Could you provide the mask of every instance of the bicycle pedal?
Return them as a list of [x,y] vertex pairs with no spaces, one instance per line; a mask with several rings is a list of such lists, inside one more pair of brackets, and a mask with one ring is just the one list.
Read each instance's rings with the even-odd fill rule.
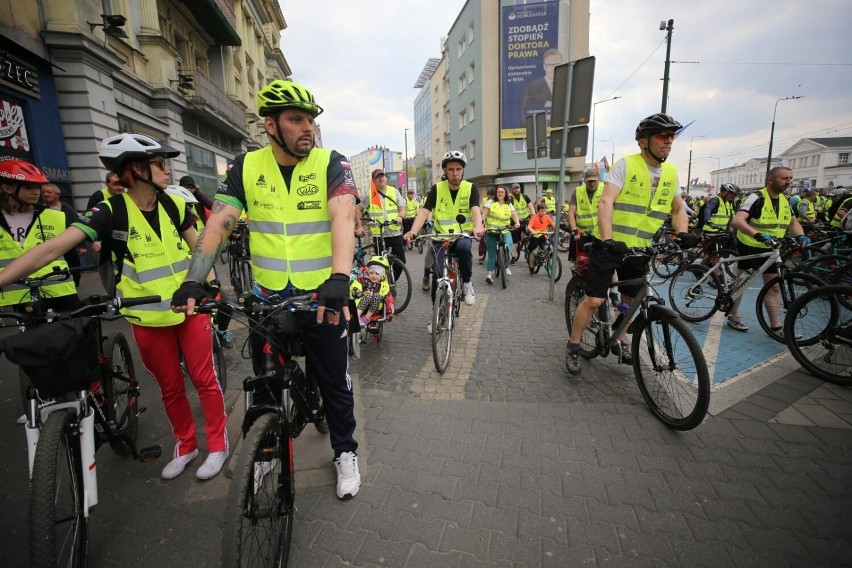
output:
[[142,449],[138,451],[138,461],[142,463],[146,463],[158,459],[162,454],[162,448],[159,446],[150,446]]

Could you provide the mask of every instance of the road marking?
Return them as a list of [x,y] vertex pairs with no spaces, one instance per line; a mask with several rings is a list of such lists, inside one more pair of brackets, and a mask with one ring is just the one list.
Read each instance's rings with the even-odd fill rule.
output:
[[[484,316],[490,295],[479,294],[474,306],[463,305],[453,333],[452,354],[448,370],[442,375],[435,370],[433,358],[430,356],[412,383],[411,391],[424,399],[441,400],[463,400],[465,396],[465,386],[470,377],[476,357]],[[429,343],[431,352],[431,337]]]
[[722,330],[725,324],[725,314],[718,310],[710,320],[708,327],[707,335],[702,349],[704,353],[709,375],[711,385],[714,384],[714,380],[716,368],[716,363],[720,349]]

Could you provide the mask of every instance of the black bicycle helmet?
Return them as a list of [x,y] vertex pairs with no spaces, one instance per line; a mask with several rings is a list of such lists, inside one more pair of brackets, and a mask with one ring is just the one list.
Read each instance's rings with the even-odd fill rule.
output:
[[99,155],[101,162],[110,170],[120,175],[122,174],[128,161],[146,159],[160,154],[166,158],[173,158],[180,155],[180,151],[160,142],[149,136],[143,134],[125,133],[106,138],[101,144]]
[[444,155],[441,163],[441,167],[445,169],[449,162],[453,161],[461,163],[462,167],[466,167],[467,160],[465,154],[458,150],[454,150],[448,152]]
[[737,196],[743,193],[741,189],[738,185],[729,183],[721,184],[720,191],[725,191],[730,192]]
[[678,132],[683,126],[668,114],[658,113],[647,117],[640,122],[636,129],[635,138],[637,140],[649,137],[654,134],[666,132]]

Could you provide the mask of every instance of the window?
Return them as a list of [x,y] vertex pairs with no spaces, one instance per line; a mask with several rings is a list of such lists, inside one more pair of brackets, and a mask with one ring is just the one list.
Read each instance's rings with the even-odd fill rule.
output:
[[469,85],[473,83],[474,82],[475,74],[475,63],[473,62],[472,61],[468,68],[467,75],[467,84]]
[[844,153],[840,153],[838,156],[838,164],[840,165],[844,165],[849,163],[849,154],[850,153],[846,152]]
[[460,131],[463,127],[467,125],[468,120],[467,116],[467,112],[466,110],[462,110],[459,114],[458,128]]
[[458,78],[458,94],[461,94],[464,90],[466,85],[465,84],[465,77],[466,76],[462,75]]
[[474,25],[475,24],[471,23],[468,28],[466,33],[467,43],[468,45],[473,43],[474,37]]
[[476,143],[475,141],[471,141],[469,145],[469,149],[466,155],[466,156],[468,158],[468,162],[476,158]]
[[457,59],[460,59],[465,52],[466,48],[466,43],[465,38],[461,38],[458,42],[457,47]]
[[473,122],[475,119],[475,102],[471,102],[468,108],[468,122]]

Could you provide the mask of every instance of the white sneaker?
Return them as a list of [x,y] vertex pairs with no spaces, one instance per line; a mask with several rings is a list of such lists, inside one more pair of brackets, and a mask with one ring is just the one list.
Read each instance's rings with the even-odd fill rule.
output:
[[505,272],[507,276],[511,276],[511,270],[507,267],[505,270]]
[[476,300],[475,293],[471,282],[467,282],[463,284],[463,290],[464,300],[467,305],[474,305]]
[[23,425],[27,423],[27,416],[26,414],[22,414],[16,421],[18,425]]
[[188,464],[197,457],[199,453],[197,449],[189,453],[173,459],[164,467],[161,473],[161,477],[164,479],[169,480],[173,479],[180,475],[185,469]]
[[358,493],[361,483],[361,479],[358,464],[357,455],[353,452],[343,452],[339,457],[334,460],[337,476],[337,496],[341,499],[351,499]]
[[254,494],[256,495],[260,488],[263,486],[264,478],[278,466],[278,458],[272,458],[271,460],[260,462],[254,462]]
[[229,455],[228,449],[223,451],[211,452],[205,461],[196,473],[196,477],[201,480],[207,480],[212,478],[219,474],[223,466]]

